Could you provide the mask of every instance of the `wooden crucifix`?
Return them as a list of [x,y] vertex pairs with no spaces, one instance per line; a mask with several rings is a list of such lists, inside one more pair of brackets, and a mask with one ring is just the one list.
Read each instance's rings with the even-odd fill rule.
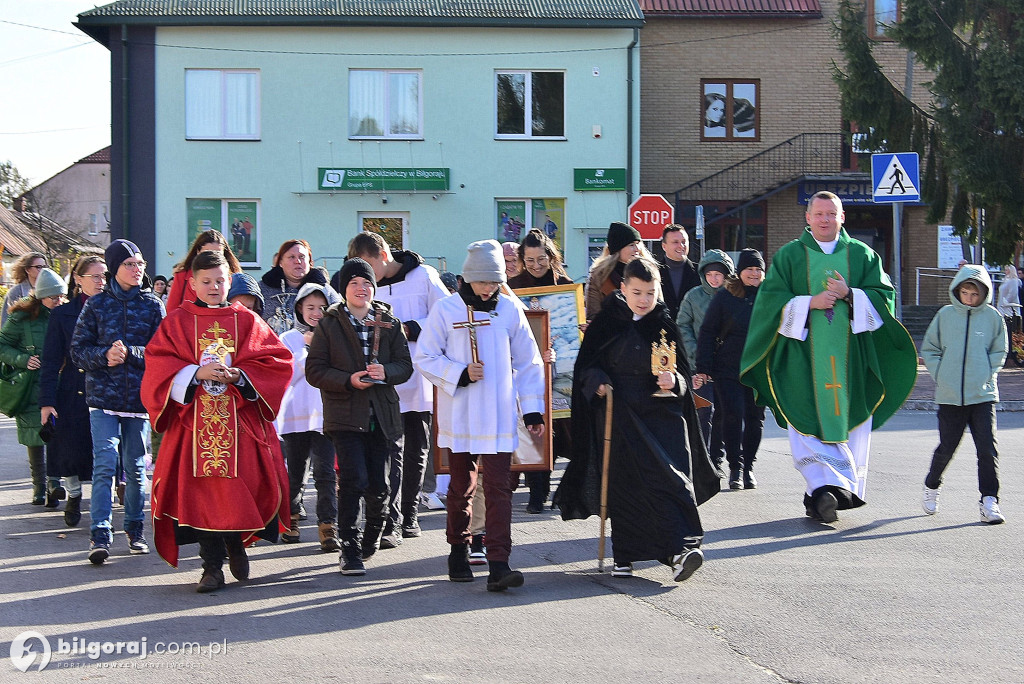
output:
[[476,329],[477,327],[490,325],[490,319],[479,321],[475,320],[474,315],[474,310],[471,305],[467,305],[467,321],[452,324],[454,329],[467,329],[470,337],[470,344],[473,363],[479,363],[479,359]]
[[[366,326],[372,329],[373,340],[372,347],[371,364],[379,364],[378,358],[381,334],[381,328],[388,329],[393,327],[392,323],[383,321],[381,310],[375,310],[373,318],[367,317],[361,322]],[[376,384],[386,384],[386,380],[378,380],[363,375],[362,382]]]

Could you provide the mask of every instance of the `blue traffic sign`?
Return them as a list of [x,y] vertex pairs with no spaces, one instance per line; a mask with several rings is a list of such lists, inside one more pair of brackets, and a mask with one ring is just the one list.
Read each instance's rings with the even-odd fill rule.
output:
[[872,195],[874,203],[920,202],[919,157],[917,153],[886,153],[872,155]]

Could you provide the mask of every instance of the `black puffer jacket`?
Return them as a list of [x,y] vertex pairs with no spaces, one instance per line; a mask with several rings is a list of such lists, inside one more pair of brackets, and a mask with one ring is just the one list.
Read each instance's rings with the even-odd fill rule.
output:
[[746,286],[743,298],[736,296],[723,287],[715,294],[710,303],[698,336],[696,367],[696,372],[709,375],[714,379],[721,378],[738,379],[741,359],[747,335],[752,310],[759,288]]
[[[86,371],[86,400],[89,407],[125,412],[146,413],[139,394],[145,365],[144,350],[164,318],[164,305],[147,286],[135,287],[125,291],[113,280],[107,284],[101,293],[89,298],[82,309],[72,337],[71,355],[75,365]],[[107,365],[106,353],[116,340],[121,340],[129,350],[124,364],[111,367]]]
[[372,311],[382,312],[382,320],[392,324],[391,328],[382,328],[378,358],[385,371],[386,384],[363,389],[354,389],[349,381],[353,373],[366,369],[367,363],[361,340],[353,327],[343,303],[333,304],[328,310],[315,329],[306,362],[306,378],[310,385],[321,390],[324,408],[324,431],[366,432],[370,431],[370,406],[385,436],[391,440],[399,439],[402,433],[399,399],[395,386],[405,382],[411,376],[413,368],[407,341],[400,321],[391,314],[391,307],[384,302],[372,301]]

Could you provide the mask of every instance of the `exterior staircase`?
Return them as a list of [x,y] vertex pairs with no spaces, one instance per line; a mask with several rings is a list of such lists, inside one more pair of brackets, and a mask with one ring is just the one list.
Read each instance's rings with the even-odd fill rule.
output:
[[[804,133],[789,139],[672,193],[677,211],[685,204],[716,201],[737,201],[737,206],[708,220],[708,224],[730,216],[754,204],[803,180],[818,175],[834,178],[843,172],[842,158],[845,136],[841,133]],[[866,174],[847,172],[852,177],[860,177]]]
[[917,344],[919,348],[929,324],[941,307],[941,305],[902,305],[902,319],[901,321]]

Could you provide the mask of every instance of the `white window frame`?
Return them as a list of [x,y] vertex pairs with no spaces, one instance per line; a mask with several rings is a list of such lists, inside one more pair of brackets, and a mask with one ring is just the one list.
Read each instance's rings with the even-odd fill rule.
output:
[[[350,68],[349,73],[349,109],[348,113],[349,139],[358,140],[424,140],[423,97],[423,69],[388,69]],[[384,117],[383,126],[384,134],[379,136],[373,135],[358,135],[351,129],[352,113],[352,103],[351,76],[352,72],[375,73],[381,74],[385,77],[384,92],[385,103],[383,107]],[[418,132],[411,134],[394,134],[389,132],[391,127],[390,114],[390,90],[388,82],[391,76],[400,74],[413,74],[417,76],[418,82],[418,101],[417,116]]]
[[[256,141],[261,140],[261,78],[259,69],[233,69],[185,68],[184,86],[185,124],[185,140],[233,140]],[[190,124],[190,97],[198,96],[198,92],[190,94],[189,75],[197,72],[214,72],[220,75],[218,111],[219,127],[217,132],[197,131]],[[254,93],[252,99],[248,104],[247,116],[253,121],[253,132],[240,134],[226,132],[230,129],[229,118],[230,103],[228,101],[228,90],[225,84],[225,77],[230,74],[250,74],[255,76]]]
[[[557,69],[535,69],[529,70],[499,69],[494,71],[493,92],[493,99],[494,109],[493,118],[495,139],[528,140],[566,140],[565,130],[567,124],[566,120],[567,86],[566,71]],[[534,73],[562,73],[562,116],[563,128],[562,135],[556,136],[542,136],[534,135],[532,131],[532,81]],[[498,77],[505,74],[525,74],[524,99],[524,134],[518,134],[498,133],[498,98],[497,85]]]

